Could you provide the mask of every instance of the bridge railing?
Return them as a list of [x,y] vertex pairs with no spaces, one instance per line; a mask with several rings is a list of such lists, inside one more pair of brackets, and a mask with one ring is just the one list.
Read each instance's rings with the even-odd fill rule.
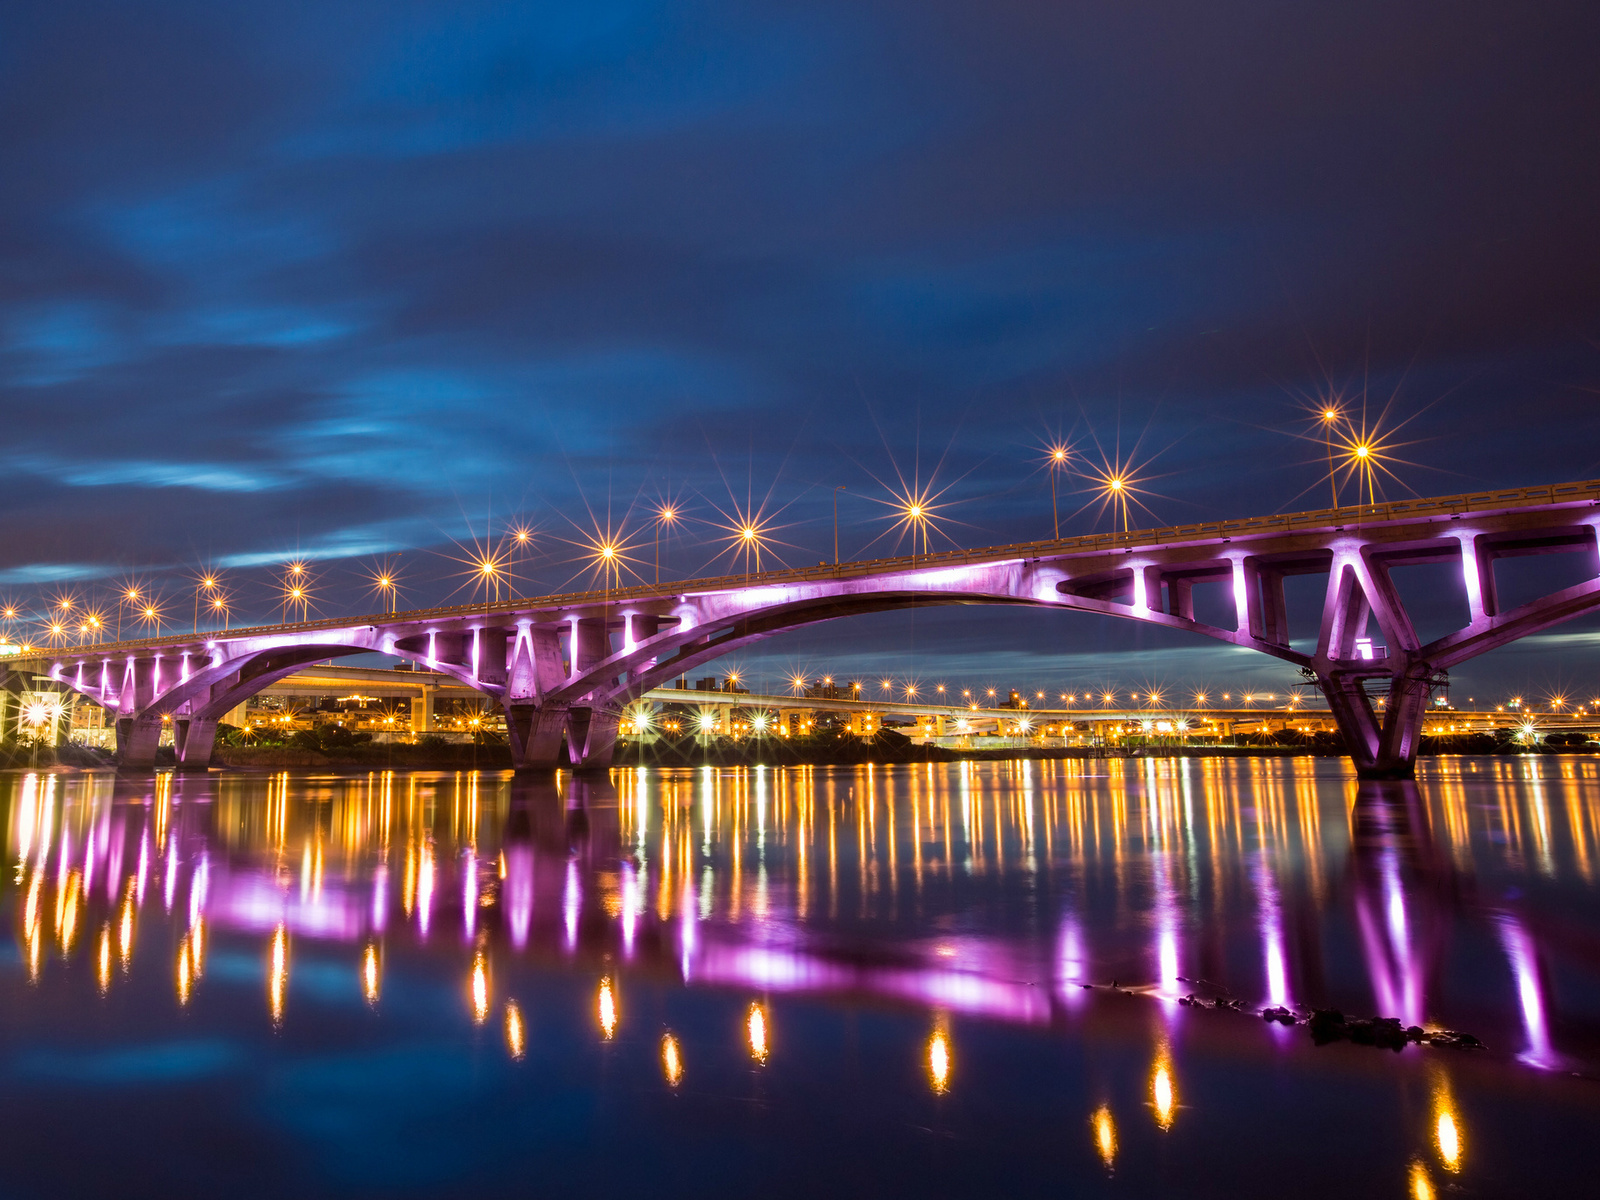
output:
[[1515,508],[1600,501],[1600,479],[1541,486],[1487,490],[1451,495],[1100,534],[801,567],[532,597],[514,597],[506,600],[262,626],[135,641],[46,649],[14,657],[12,661],[110,656],[131,651],[190,647],[198,644],[365,626],[400,625],[540,609],[591,608],[603,605],[667,599],[748,588],[864,577],[896,571],[987,564],[1118,550],[1151,549],[1223,537],[1322,530],[1356,524],[1383,523],[1432,516],[1456,516]]

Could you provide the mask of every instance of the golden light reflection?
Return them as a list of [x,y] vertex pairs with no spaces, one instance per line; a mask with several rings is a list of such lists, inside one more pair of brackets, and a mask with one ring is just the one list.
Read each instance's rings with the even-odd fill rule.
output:
[[1410,1174],[1410,1194],[1413,1200],[1434,1200],[1435,1192],[1427,1170],[1420,1162],[1412,1163]]
[[1452,1171],[1459,1170],[1463,1152],[1461,1135],[1454,1112],[1447,1105],[1448,1101],[1441,1098],[1441,1105],[1436,1119],[1435,1130],[1435,1142],[1440,1157],[1446,1167]]
[[600,983],[597,1002],[597,1013],[599,1025],[606,1040],[611,1040],[614,1036],[618,1021],[618,1014],[615,996],[610,978],[605,976]]
[[526,1046],[524,1021],[518,1005],[514,1000],[508,1000],[505,1007],[505,1033],[508,1050],[513,1060],[520,1061],[524,1058]]
[[79,873],[75,870],[69,873],[67,882],[61,891],[61,899],[58,905],[57,924],[59,941],[63,952],[69,952],[73,946],[77,925],[79,905],[80,879]]
[[470,981],[470,997],[475,1023],[481,1025],[486,1021],[489,1009],[489,988],[486,958],[481,951],[475,955]]
[[942,1030],[938,1030],[931,1037],[928,1046],[928,1069],[931,1086],[936,1093],[943,1094],[948,1090],[951,1065],[950,1049],[947,1034]]
[[677,1087],[683,1078],[683,1064],[680,1046],[676,1037],[669,1033],[663,1036],[661,1046],[661,1060],[665,1078],[670,1086]]
[[34,871],[24,908],[24,932],[30,939],[36,934],[38,927],[42,891],[43,875],[42,871]]
[[109,989],[112,973],[112,937],[109,923],[103,927],[97,950],[97,979],[100,991],[104,995]]
[[[186,940],[179,946],[176,968],[176,991],[180,1005],[186,1006],[192,993],[193,975],[189,946]],[[274,1021],[277,1021],[280,1009],[274,1009]]]
[[130,964],[134,933],[134,897],[131,887],[121,906],[118,930],[118,955],[122,966],[125,972]]
[[269,966],[269,1009],[274,1026],[282,1023],[286,997],[288,974],[288,937],[286,925],[280,924],[275,929],[270,949]]
[[1108,1168],[1113,1165],[1117,1147],[1116,1131],[1112,1116],[1108,1107],[1103,1105],[1093,1114],[1092,1123],[1096,1149],[1104,1164]]
[[377,946],[369,943],[365,949],[362,960],[361,977],[364,997],[369,1005],[378,1003],[380,991],[380,981],[379,960]]
[[1170,1129],[1174,1118],[1176,1103],[1176,1095],[1170,1062],[1164,1050],[1156,1063],[1152,1073],[1151,1084],[1151,1098],[1157,1121],[1163,1130]]
[[746,1023],[748,1044],[753,1058],[757,1061],[763,1063],[767,1060],[769,1049],[768,1031],[766,1014],[760,1004],[752,1003],[749,1009]]

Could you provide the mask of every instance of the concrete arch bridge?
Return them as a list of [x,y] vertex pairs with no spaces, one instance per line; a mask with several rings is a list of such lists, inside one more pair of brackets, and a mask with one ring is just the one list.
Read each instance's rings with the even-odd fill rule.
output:
[[[263,688],[315,661],[368,652],[398,656],[451,676],[503,707],[514,761],[521,768],[608,766],[623,708],[660,685],[742,646],[811,623],[894,609],[957,604],[1020,605],[1108,615],[1179,630],[1261,652],[1306,670],[1324,692],[1360,776],[1376,778],[1411,776],[1430,687],[1441,672],[1506,643],[1600,608],[1600,480],[1476,493],[634,587],[44,651],[10,663],[82,694],[115,714],[119,760],[125,768],[151,767],[164,722],[172,721],[180,766],[202,768],[209,762],[218,718]],[[1466,599],[1465,617],[1453,633],[1422,643],[1391,573],[1414,564],[1442,564],[1459,576]],[[1508,609],[1500,605],[1497,563],[1517,556],[1573,554],[1578,582]],[[1316,644],[1291,645],[1285,579],[1324,575]]]

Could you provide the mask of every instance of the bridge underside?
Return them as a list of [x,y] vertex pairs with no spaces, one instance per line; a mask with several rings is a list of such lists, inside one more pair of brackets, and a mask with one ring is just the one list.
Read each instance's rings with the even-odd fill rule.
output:
[[[602,768],[611,761],[622,711],[653,688],[733,650],[800,626],[865,613],[951,604],[1025,605],[1112,616],[1185,631],[1277,657],[1322,688],[1360,776],[1383,779],[1411,776],[1430,689],[1453,667],[1498,646],[1600,608],[1599,482],[1546,489],[1551,501],[1475,509],[1462,497],[1249,521],[1193,530],[1151,531],[708,581],[368,618],[362,623],[321,622],[150,644],[75,648],[41,661],[39,672],[115,711],[120,762],[128,768],[150,768],[164,724],[171,722],[180,767],[201,768],[209,762],[219,718],[252,694],[315,661],[371,652],[411,659],[491,698],[504,711],[513,760],[521,769]],[[1394,569],[1415,565],[1446,566],[1464,590],[1468,620],[1448,636],[1423,644],[1393,580]],[[1501,609],[1496,573],[1498,560],[1549,554],[1578,554],[1580,582],[1517,607]],[[1316,637],[1292,646],[1285,580],[1300,576],[1326,577]]]

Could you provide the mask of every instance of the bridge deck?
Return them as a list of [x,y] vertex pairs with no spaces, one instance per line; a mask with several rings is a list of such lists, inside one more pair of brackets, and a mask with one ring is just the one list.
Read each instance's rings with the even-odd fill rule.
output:
[[903,556],[595,590],[509,598],[505,600],[223,630],[68,647],[32,648],[11,662],[35,662],[52,657],[185,647],[200,641],[229,640],[359,626],[403,625],[435,620],[545,609],[565,609],[674,598],[765,586],[854,579],[905,571],[1093,554],[1117,550],[1150,550],[1291,533],[1311,534],[1443,517],[1481,516],[1521,509],[1591,506],[1600,502],[1600,479],[1531,487],[1476,491],[1454,495],[1298,512]]

